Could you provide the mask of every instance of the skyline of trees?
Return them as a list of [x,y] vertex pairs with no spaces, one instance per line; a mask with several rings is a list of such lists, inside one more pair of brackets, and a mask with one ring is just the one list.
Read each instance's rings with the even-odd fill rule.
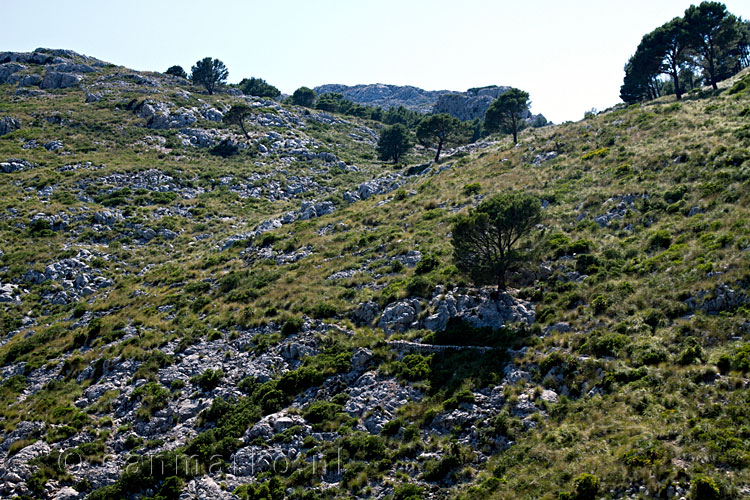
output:
[[709,85],[716,91],[718,81],[728,78],[750,64],[750,23],[730,13],[723,3],[705,1],[698,5],[691,5],[685,12],[683,17],[676,17],[643,36],[635,52],[625,65],[625,76],[620,91],[621,100],[629,104],[674,93],[677,99],[681,99],[684,92],[702,84]]

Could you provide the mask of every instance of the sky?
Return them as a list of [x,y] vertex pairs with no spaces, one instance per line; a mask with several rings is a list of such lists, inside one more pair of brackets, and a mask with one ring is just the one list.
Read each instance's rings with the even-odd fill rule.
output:
[[[164,71],[175,63],[188,70],[198,59],[208,56],[223,60],[229,71],[229,83],[253,76],[263,78],[287,94],[302,86],[312,87],[327,83],[355,84],[382,83],[415,86],[430,90],[460,90],[493,84],[518,87],[530,93],[533,113],[541,113],[556,123],[580,119],[591,108],[601,110],[618,103],[624,65],[643,35],[680,14],[693,2],[673,0],[495,0],[362,0],[166,1],[0,0],[5,20],[0,37],[0,51],[31,51],[38,47],[65,48],[140,71]],[[750,0],[729,0],[725,3],[731,12],[746,19],[750,16]]]

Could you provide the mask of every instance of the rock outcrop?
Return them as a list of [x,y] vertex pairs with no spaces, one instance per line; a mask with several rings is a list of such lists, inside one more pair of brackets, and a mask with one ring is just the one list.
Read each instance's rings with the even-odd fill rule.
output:
[[0,118],[0,136],[5,135],[13,131],[21,128],[21,124],[20,121],[12,117],[4,116]]
[[[386,306],[376,325],[388,334],[419,328],[423,328],[435,331],[444,331],[450,319],[457,318],[475,327],[488,327],[494,330],[511,323],[523,323],[531,326],[535,319],[535,312],[532,304],[514,297],[508,293],[485,289],[444,291],[439,286],[430,302],[417,298],[402,299]],[[373,320],[369,319],[377,309],[371,303],[363,303],[358,306],[353,314],[353,321],[362,324],[368,324]],[[421,312],[425,310],[429,313],[426,317]]]

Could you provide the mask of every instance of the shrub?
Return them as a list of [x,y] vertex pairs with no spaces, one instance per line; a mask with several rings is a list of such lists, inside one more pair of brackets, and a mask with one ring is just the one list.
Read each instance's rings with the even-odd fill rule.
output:
[[465,195],[471,195],[478,194],[481,189],[481,185],[477,182],[473,182],[475,183],[469,183],[464,185],[462,190]]
[[425,297],[429,297],[431,294],[433,289],[433,285],[431,281],[427,278],[423,276],[415,276],[408,280],[406,284],[406,289],[409,295],[416,296]]
[[588,254],[581,254],[576,257],[576,263],[575,270],[581,274],[592,275],[597,273],[599,269],[599,260],[596,256]]
[[679,354],[677,358],[677,362],[682,365],[688,365],[693,363],[697,361],[705,361],[705,356],[702,348],[695,339],[690,339],[691,341]]
[[301,318],[291,318],[286,321],[282,327],[281,331],[282,335],[287,336],[298,333],[301,329],[303,325],[303,322]]
[[596,332],[588,339],[582,347],[583,350],[598,356],[616,356],[620,349],[621,349],[630,343],[629,338],[624,335],[610,332],[606,333]]
[[315,424],[333,420],[337,413],[341,411],[342,407],[337,404],[325,401],[315,401],[307,406],[303,412],[303,417],[309,422]]
[[316,319],[323,319],[335,317],[337,313],[336,307],[330,304],[326,303],[318,303],[309,310],[309,314]]
[[722,498],[721,490],[712,478],[705,476],[698,476],[691,481],[690,496],[691,500],[718,500]]
[[582,156],[582,160],[589,160],[593,158],[602,157],[606,156],[609,152],[609,148],[600,148],[586,153]]
[[600,481],[598,477],[592,474],[585,473],[579,475],[573,480],[573,484],[575,493],[575,500],[595,500],[599,490]]
[[396,375],[406,380],[413,381],[426,379],[431,374],[430,364],[431,360],[431,356],[424,356],[417,354],[408,354],[400,361],[396,363],[396,367],[395,369]]
[[666,230],[656,230],[651,236],[649,243],[649,249],[668,248],[671,244],[671,237],[670,233]]
[[415,484],[406,484],[398,486],[394,489],[394,493],[393,500],[422,500],[424,497],[424,490],[422,487]]
[[397,434],[401,428],[402,422],[400,418],[396,418],[384,424],[381,430],[381,434],[388,436],[393,436]]
[[439,266],[439,260],[435,255],[431,254],[427,254],[418,262],[415,268],[415,274],[420,275],[428,273],[435,269]]
[[200,387],[204,391],[209,391],[217,387],[224,375],[223,371],[219,369],[217,370],[208,369],[201,374],[202,375],[195,376],[190,379],[191,383]]
[[177,500],[180,496],[183,485],[183,480],[176,476],[171,476],[165,479],[154,500]]
[[598,295],[592,299],[591,304],[595,314],[601,314],[609,308],[610,302],[604,295]]
[[744,373],[750,372],[750,344],[745,344],[738,348],[734,354],[732,360],[732,365],[734,369],[740,371]]

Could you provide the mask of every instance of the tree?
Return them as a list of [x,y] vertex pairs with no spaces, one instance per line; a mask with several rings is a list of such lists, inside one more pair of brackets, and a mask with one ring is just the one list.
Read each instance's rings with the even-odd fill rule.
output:
[[499,96],[490,106],[485,114],[485,129],[489,131],[502,130],[512,134],[514,143],[518,143],[517,135],[519,130],[523,123],[524,114],[526,114],[530,106],[529,93],[516,88],[512,88]]
[[228,75],[228,71],[224,63],[217,59],[213,59],[209,56],[195,63],[191,70],[190,78],[194,84],[203,85],[211,96],[213,94],[217,86],[226,83]]
[[661,55],[661,60],[660,71],[667,74],[672,78],[676,99],[681,99],[682,93],[679,76],[682,70],[689,62],[688,53],[688,49],[690,41],[688,27],[684,19],[678,17],[655,30],[653,42],[655,46],[653,50],[657,54]]
[[378,142],[377,149],[380,159],[385,161],[392,159],[394,163],[398,163],[399,159],[411,148],[412,144],[406,127],[401,124],[395,124],[384,129],[381,134]]
[[259,97],[268,97],[274,99],[281,95],[279,89],[272,85],[267,83],[264,79],[252,77],[248,79],[246,78],[240,81],[238,85],[244,94]]
[[299,106],[307,107],[311,107],[314,105],[317,95],[315,91],[307,87],[299,87],[292,95],[292,103]]
[[339,93],[325,93],[320,95],[316,104],[315,105],[316,109],[318,109],[329,112],[340,112],[342,105],[345,101],[343,94]]
[[519,263],[523,256],[513,248],[522,236],[526,235],[541,220],[541,204],[536,197],[518,192],[512,192],[494,196],[484,201],[474,210],[467,215],[459,215],[453,225],[452,230],[453,259],[457,268],[468,276],[478,285],[496,284],[499,291],[505,289],[505,274]]
[[620,96],[623,101],[630,104],[648,99],[654,99],[660,96],[661,88],[661,83],[658,78],[662,71],[663,52],[659,51],[654,31],[643,36],[634,54],[629,60],[625,67],[625,77],[620,92]]
[[692,5],[684,12],[691,45],[697,56],[707,81],[714,90],[718,89],[717,82],[722,78],[730,76],[730,74],[726,74],[728,60],[742,37],[740,26],[736,17],[729,13],[725,5],[719,2],[710,2],[704,1],[699,6]]
[[187,75],[184,69],[179,65],[173,65],[166,70],[165,74],[179,77],[183,78],[187,78]]
[[231,125],[238,125],[248,140],[251,138],[244,127],[244,119],[252,114],[251,108],[245,104],[235,104],[224,114],[223,119],[224,122]]
[[457,119],[447,114],[439,114],[431,115],[422,120],[417,127],[416,132],[417,139],[424,147],[436,147],[436,151],[435,161],[437,164],[441,152],[444,145],[456,143],[456,144],[466,140],[466,134],[461,122]]

